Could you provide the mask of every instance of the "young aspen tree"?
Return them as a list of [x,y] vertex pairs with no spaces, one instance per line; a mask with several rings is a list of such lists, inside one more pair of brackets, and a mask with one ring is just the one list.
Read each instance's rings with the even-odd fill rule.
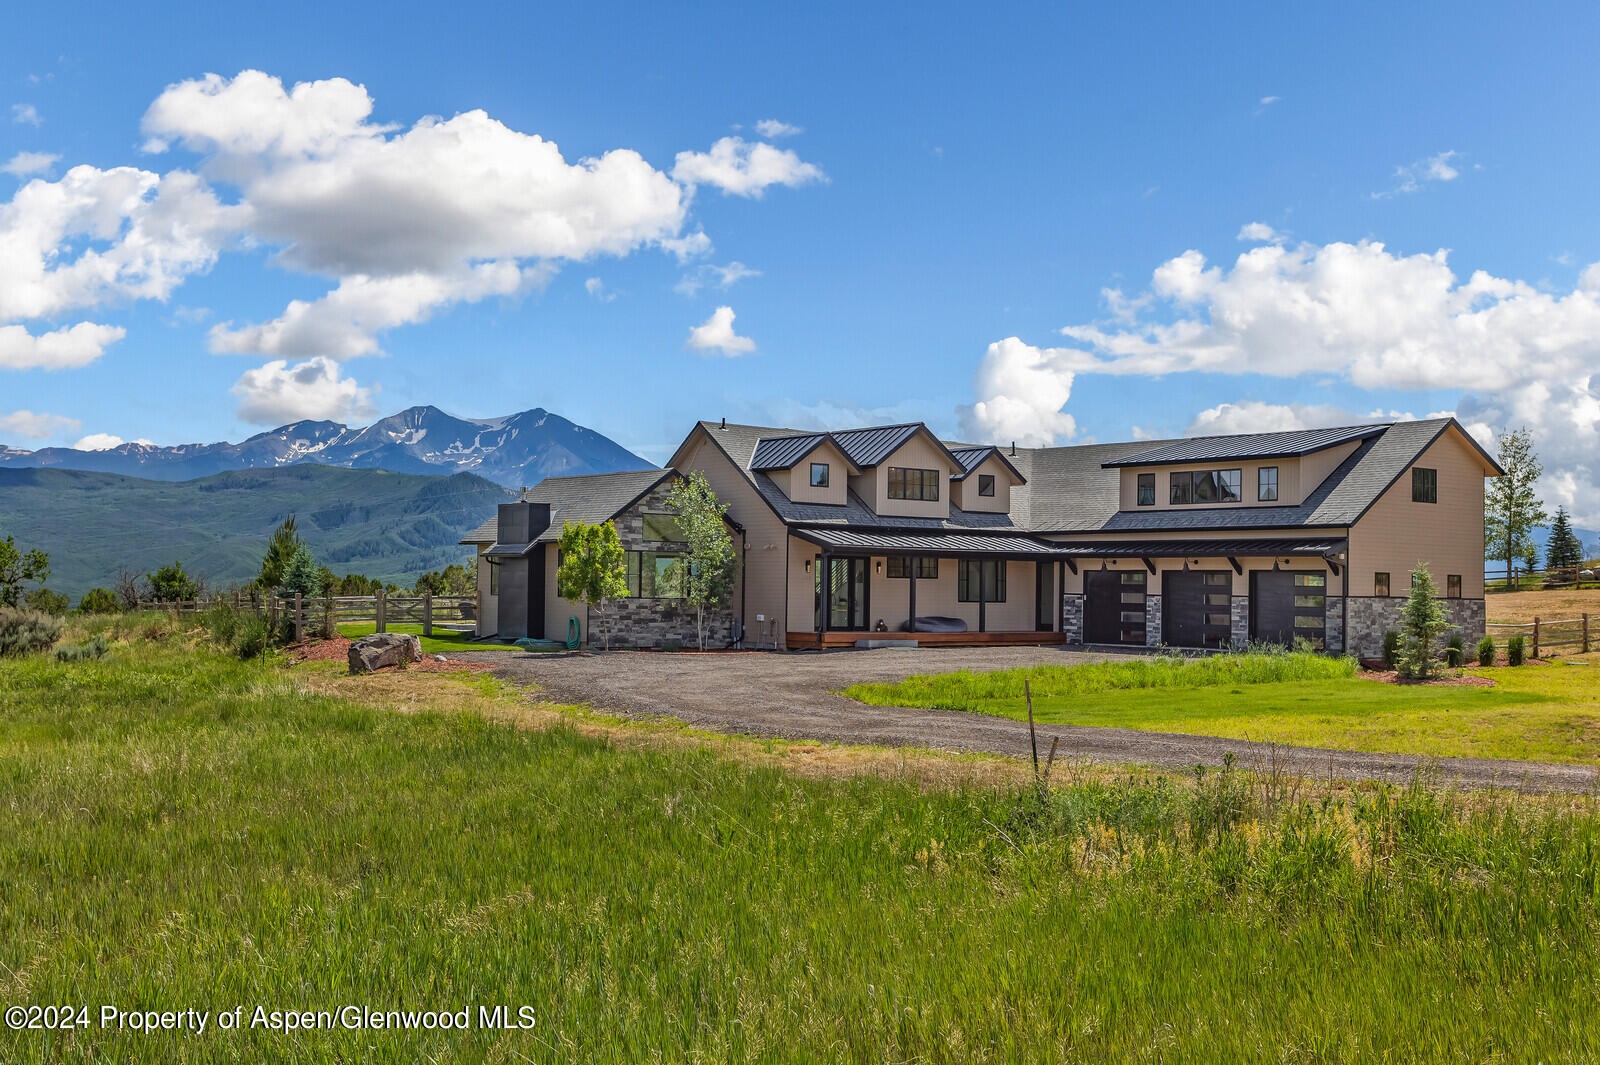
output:
[[731,594],[734,582],[736,555],[724,518],[728,505],[720,502],[702,472],[694,471],[674,484],[667,497],[667,504],[675,512],[680,531],[688,547],[688,554],[668,567],[667,579],[673,591],[696,610],[698,649],[705,649],[704,612],[724,605]]

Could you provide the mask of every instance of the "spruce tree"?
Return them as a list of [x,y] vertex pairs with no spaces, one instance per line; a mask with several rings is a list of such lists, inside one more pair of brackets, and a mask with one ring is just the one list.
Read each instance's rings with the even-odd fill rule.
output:
[[1407,678],[1428,679],[1436,663],[1437,642],[1450,625],[1438,601],[1432,576],[1426,565],[1420,564],[1411,573],[1411,592],[1401,613],[1400,647],[1397,662],[1398,673]]
[[1542,466],[1533,450],[1530,430],[1524,428],[1507,433],[1499,439],[1497,461],[1505,473],[1490,480],[1485,495],[1485,555],[1505,562],[1508,584],[1512,582],[1515,562],[1526,559],[1532,547],[1531,533],[1534,529],[1543,526],[1548,517],[1535,493],[1535,485],[1542,474]]
[[256,580],[257,586],[269,594],[281,587],[284,581],[288,566],[303,542],[296,529],[295,515],[290,514],[272,534]]
[[1546,552],[1546,564],[1548,570],[1575,570],[1583,563],[1583,548],[1574,532],[1565,507],[1560,506],[1553,521]]

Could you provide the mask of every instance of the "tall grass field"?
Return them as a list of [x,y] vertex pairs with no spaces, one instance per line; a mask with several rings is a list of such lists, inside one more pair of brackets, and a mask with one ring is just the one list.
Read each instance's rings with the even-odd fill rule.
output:
[[[521,729],[470,710],[406,710],[360,695],[315,694],[301,667],[214,653],[204,639],[156,626],[108,629],[109,654],[70,664],[43,655],[0,662],[0,1004],[155,1010],[274,1011],[528,1009],[534,1027],[454,1030],[132,1030],[0,1031],[0,1062],[511,1062],[1580,1061],[1600,1052],[1600,812],[1593,797],[1448,796],[1421,786],[1316,793],[1228,769],[1183,777],[1062,772],[1053,786],[934,786],[900,777],[809,778],[739,760],[690,736],[627,744],[568,725]],[[435,706],[506,698],[491,680],[415,675]]]

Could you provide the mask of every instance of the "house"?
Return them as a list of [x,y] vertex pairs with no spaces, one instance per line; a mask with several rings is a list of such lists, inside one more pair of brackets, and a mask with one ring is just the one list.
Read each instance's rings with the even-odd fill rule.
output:
[[[853,645],[860,640],[915,640],[920,644],[1044,643],[1212,648],[1301,638],[1330,651],[1376,656],[1408,593],[1408,574],[1419,561],[1430,565],[1451,621],[1471,640],[1484,633],[1482,481],[1503,471],[1457,422],[1448,418],[1310,430],[1047,448],[998,447],[941,441],[921,422],[823,432],[698,422],[662,471],[547,480],[522,495],[536,515],[527,528],[488,524],[465,540],[480,549],[481,635],[531,632],[539,615],[549,636],[571,616],[587,634],[585,612],[554,600],[552,544],[564,518],[616,519],[629,553],[631,599],[613,643],[654,647],[685,632],[675,601],[655,599],[648,575],[672,556],[674,545],[645,535],[664,513],[664,487],[678,471],[700,470],[729,509],[740,566],[731,603],[716,620],[719,643],[779,649]],[[512,627],[491,583],[504,559],[536,556],[545,543],[543,610],[519,599]]]

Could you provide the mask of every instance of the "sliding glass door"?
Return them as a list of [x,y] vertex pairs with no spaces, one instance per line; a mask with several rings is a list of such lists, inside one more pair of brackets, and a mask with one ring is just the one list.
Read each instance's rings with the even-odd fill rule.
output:
[[868,558],[845,557],[829,559],[825,584],[820,561],[816,568],[818,608],[827,610],[827,628],[831,631],[865,631],[868,627]]

